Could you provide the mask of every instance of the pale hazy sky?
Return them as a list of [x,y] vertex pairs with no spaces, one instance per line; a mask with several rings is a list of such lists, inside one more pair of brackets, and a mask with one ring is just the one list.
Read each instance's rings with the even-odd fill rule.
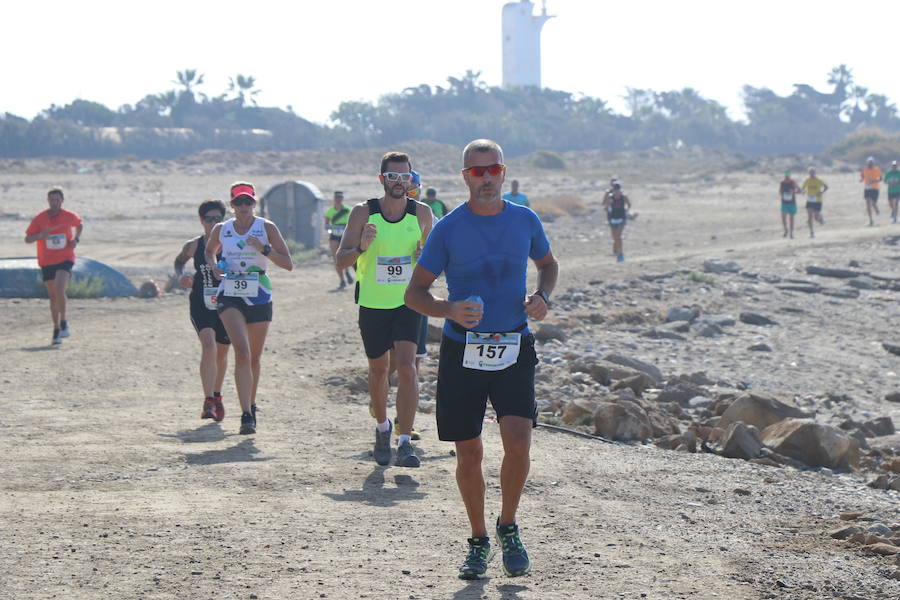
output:
[[[229,77],[238,73],[256,76],[261,106],[292,106],[299,115],[323,123],[342,100],[375,100],[382,94],[422,83],[439,84],[472,68],[490,85],[501,84],[501,8],[507,0],[336,0],[306,1],[157,0],[153,2],[13,0],[4,4],[4,31],[0,39],[0,110],[30,118],[53,103],[62,105],[80,97],[115,107],[173,88],[176,71],[194,67],[206,75],[201,91],[214,96],[225,90]],[[741,85],[766,86],[781,94],[790,93],[792,83],[804,82],[825,90],[826,73],[841,62],[850,65],[859,84],[900,103],[900,79],[892,58],[900,49],[896,33],[900,4],[878,0],[855,4],[800,0],[736,2],[727,0],[547,0],[548,12],[557,16],[543,27],[543,86],[600,97],[621,112],[626,87],[650,88],[658,91],[691,87],[727,106],[733,116],[739,116]]]

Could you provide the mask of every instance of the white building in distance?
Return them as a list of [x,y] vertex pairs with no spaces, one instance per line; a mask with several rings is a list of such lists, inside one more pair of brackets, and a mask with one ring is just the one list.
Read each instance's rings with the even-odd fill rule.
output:
[[541,66],[540,35],[544,23],[552,17],[546,12],[546,1],[543,2],[541,15],[533,15],[534,4],[529,0],[521,0],[517,2],[510,2],[504,5],[502,11],[503,59],[503,75],[502,86],[506,88],[520,86],[532,86],[541,87]]

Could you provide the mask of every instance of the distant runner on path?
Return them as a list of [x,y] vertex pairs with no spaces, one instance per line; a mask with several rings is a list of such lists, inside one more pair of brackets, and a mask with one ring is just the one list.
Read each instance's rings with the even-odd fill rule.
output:
[[[175,274],[182,286],[191,288],[189,299],[191,321],[201,342],[200,377],[205,399],[201,411],[201,419],[211,418],[218,422],[224,420],[225,412],[221,392],[227,366],[227,358],[230,341],[217,309],[217,300],[219,280],[213,273],[212,266],[205,261],[206,242],[214,226],[223,221],[227,211],[225,204],[220,200],[207,200],[200,204],[198,210],[200,222],[205,233],[186,242],[174,262]],[[184,265],[193,258],[194,274],[190,275],[183,273]]]
[[517,204],[528,207],[530,207],[530,203],[528,199],[527,195],[519,192],[519,182],[516,180],[511,180],[511,191],[503,195],[502,199]]
[[779,185],[779,193],[781,204],[780,211],[782,224],[784,230],[783,237],[794,238],[794,233],[795,216],[797,213],[797,207],[796,194],[802,190],[791,177],[791,173],[787,170]]
[[627,221],[627,216],[631,206],[630,200],[622,191],[620,182],[614,180],[609,191],[605,196],[603,202],[603,207],[606,211],[613,241],[613,254],[615,254],[618,262],[624,262],[624,256],[622,235]]
[[810,238],[815,238],[814,225],[815,220],[824,225],[824,219],[821,215],[824,194],[828,189],[827,184],[816,176],[816,168],[810,167],[808,171],[808,176],[801,186],[801,191],[807,196],[806,207],[808,214],[808,224],[810,232]]
[[[329,234],[329,245],[333,262],[335,259],[340,241],[349,219],[350,209],[343,204],[345,194],[341,191],[334,191],[333,198],[333,205],[327,209],[324,218],[324,225]],[[339,269],[335,261],[335,268],[339,277],[339,289],[344,289],[346,285],[353,283],[353,278],[349,269]]]
[[61,344],[62,339],[71,336],[66,317],[66,289],[75,260],[75,249],[79,242],[83,228],[82,219],[74,212],[63,209],[64,195],[63,189],[59,187],[51,187],[47,193],[48,209],[37,214],[32,220],[26,230],[25,243],[37,243],[37,257],[43,280],[47,290],[53,327],[52,344]]
[[[239,434],[254,434],[257,429],[257,392],[261,370],[260,363],[268,328],[273,316],[272,285],[267,273],[268,264],[272,263],[288,271],[294,270],[289,249],[276,225],[270,221],[255,215],[257,201],[253,184],[237,181],[230,188],[231,207],[235,216],[224,223],[216,224],[210,233],[205,252],[206,263],[213,266],[213,273],[220,281],[216,303],[219,314],[234,349],[235,361],[234,374],[236,388],[242,412]],[[221,249],[221,262],[215,258]]]
[[900,201],[900,169],[898,169],[898,163],[895,159],[891,165],[891,169],[884,175],[884,180],[888,187],[888,197],[890,206],[892,223],[895,224],[898,222],[898,201]]
[[[457,574],[463,579],[484,578],[494,551],[489,538],[485,515],[485,482],[482,470],[483,447],[481,435],[488,398],[497,414],[504,452],[500,474],[502,506],[494,528],[503,554],[503,570],[512,577],[528,573],[532,566],[519,534],[516,515],[530,466],[531,432],[537,417],[534,382],[537,357],[527,319],[541,320],[546,316],[548,299],[557,281],[558,267],[539,217],[530,209],[501,199],[501,192],[506,172],[501,147],[494,141],[483,139],[468,143],[463,153],[463,179],[469,190],[469,199],[437,223],[428,239],[405,295],[407,306],[426,315],[445,318],[437,384],[437,423],[440,440],[455,442],[457,458],[456,478],[471,526],[467,555]],[[450,297],[443,301],[434,297],[429,288],[440,274],[445,272]],[[529,257],[538,269],[537,288],[530,293],[525,290]]]
[[866,204],[867,214],[869,218],[869,226],[874,226],[873,211],[876,216],[880,213],[877,204],[879,193],[879,183],[882,179],[882,173],[879,167],[875,166],[875,158],[870,156],[867,160],[867,166],[860,172],[860,180],[864,185],[864,197]]
[[387,466],[391,461],[391,435],[393,426],[387,415],[387,402],[392,349],[398,375],[396,406],[399,420],[396,465],[404,467],[418,467],[421,463],[411,443],[411,434],[418,403],[418,384],[415,362],[416,343],[421,315],[404,305],[403,296],[422,243],[431,230],[432,215],[427,206],[407,197],[408,190],[414,185],[410,159],[406,153],[390,152],[382,157],[378,178],[384,190],[383,196],[354,206],[337,255],[338,268],[345,268],[354,263],[358,264],[356,298],[359,308],[359,327],[368,364],[368,387],[372,405],[371,410],[376,421],[373,456],[378,465]]

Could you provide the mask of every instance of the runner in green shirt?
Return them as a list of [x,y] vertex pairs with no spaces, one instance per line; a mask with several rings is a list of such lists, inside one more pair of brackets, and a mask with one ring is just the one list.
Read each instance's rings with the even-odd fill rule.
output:
[[425,195],[424,202],[426,204],[430,207],[434,215],[437,220],[443,218],[449,211],[445,203],[437,198],[435,188],[428,188]]
[[898,169],[898,163],[895,159],[891,164],[891,169],[885,173],[884,180],[888,187],[888,197],[890,206],[892,223],[896,224],[898,221],[898,201],[900,201],[900,169]]
[[[341,238],[348,222],[350,213],[350,209],[343,205],[344,196],[343,191],[334,191],[333,206],[325,211],[324,220],[324,225],[329,234],[329,243],[332,259],[335,260],[335,256],[339,246]],[[343,270],[339,268],[335,261],[335,268],[339,277],[340,281],[339,289],[344,289],[346,285],[354,282],[349,268]]]

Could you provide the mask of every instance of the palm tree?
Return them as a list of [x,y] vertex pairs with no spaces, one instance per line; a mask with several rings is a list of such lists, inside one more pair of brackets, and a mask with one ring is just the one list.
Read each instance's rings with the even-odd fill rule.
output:
[[204,79],[204,74],[198,74],[197,69],[186,69],[183,71],[177,71],[177,80],[173,80],[173,83],[177,83],[185,88],[183,93],[190,95],[193,99],[193,87],[202,84]]
[[228,91],[234,93],[240,104],[243,108],[248,98],[255,107],[257,103],[255,96],[260,93],[260,89],[255,89],[256,79],[252,76],[246,76],[238,74],[233,78],[229,78],[229,84]]

